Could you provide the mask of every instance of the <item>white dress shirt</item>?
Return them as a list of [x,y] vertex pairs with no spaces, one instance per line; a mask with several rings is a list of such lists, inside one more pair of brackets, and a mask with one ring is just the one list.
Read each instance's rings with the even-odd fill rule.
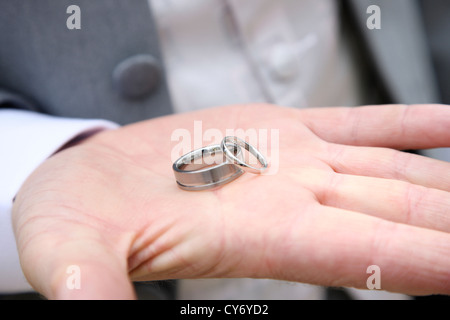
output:
[[176,111],[181,112],[228,104],[262,102],[270,102],[280,105],[300,108],[323,106],[356,106],[364,102],[360,70],[353,62],[353,54],[347,43],[348,39],[341,32],[337,1],[327,0],[248,0],[244,1],[232,0],[149,0],[157,22],[170,90]]
[[[347,36],[340,31],[337,1],[329,0],[245,0],[149,0],[159,31],[170,91],[176,112],[183,112],[221,105],[241,103],[266,102],[298,108],[328,106],[356,106],[364,103],[358,66],[353,63],[353,54],[347,45]],[[25,179],[38,165],[68,141],[82,132],[117,127],[109,121],[55,118],[18,110],[0,110],[0,194],[0,292],[9,293],[24,291],[30,288],[24,278],[19,265],[10,219],[11,201]],[[320,287],[274,280],[234,279],[180,281],[180,297],[191,299],[322,299],[322,291]],[[374,298],[381,296],[377,292],[355,292],[355,297]],[[383,298],[401,298],[404,296],[384,294]]]

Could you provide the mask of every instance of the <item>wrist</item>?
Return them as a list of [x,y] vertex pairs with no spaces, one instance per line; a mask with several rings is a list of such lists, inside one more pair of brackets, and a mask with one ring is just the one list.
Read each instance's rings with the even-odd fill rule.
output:
[[57,153],[69,148],[83,144],[87,143],[89,141],[95,136],[105,131],[111,130],[112,129],[100,128],[94,128],[94,129],[84,132],[76,136],[67,142],[63,145],[57,150],[53,154],[52,156]]

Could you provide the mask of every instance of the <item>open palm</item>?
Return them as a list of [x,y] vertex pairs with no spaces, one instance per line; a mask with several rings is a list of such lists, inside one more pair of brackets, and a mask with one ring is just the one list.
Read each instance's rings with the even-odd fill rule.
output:
[[[382,273],[382,289],[410,294],[450,293],[450,164],[393,149],[418,149],[450,146],[450,108],[443,106],[385,106],[299,110],[267,105],[245,105],[224,107],[154,119],[100,133],[78,145],[64,150],[51,157],[32,174],[18,193],[13,210],[13,221],[23,270],[33,287],[50,298],[133,298],[131,280],[237,277],[270,278],[333,286],[366,287],[368,266],[377,265]],[[172,170],[171,154],[174,144],[170,135],[178,128],[191,128],[195,120],[202,121],[203,129],[216,128],[222,131],[235,128],[279,129],[279,156],[276,174],[264,175],[246,174],[229,184],[212,191],[187,192],[177,188]],[[81,273],[81,289],[72,291],[66,286],[67,268],[72,265],[79,266]],[[208,140],[204,145],[221,142]]]

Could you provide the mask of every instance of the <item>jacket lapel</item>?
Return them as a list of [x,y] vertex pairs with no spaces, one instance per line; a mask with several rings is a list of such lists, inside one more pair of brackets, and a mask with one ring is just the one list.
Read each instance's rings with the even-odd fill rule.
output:
[[[415,1],[407,0],[349,0],[349,6],[363,38],[380,77],[388,91],[393,103],[411,104],[418,103],[435,103],[439,101],[436,80],[434,75],[430,56],[419,9]],[[367,21],[371,14],[366,11],[370,5],[378,5],[381,10],[381,29],[368,29]]]

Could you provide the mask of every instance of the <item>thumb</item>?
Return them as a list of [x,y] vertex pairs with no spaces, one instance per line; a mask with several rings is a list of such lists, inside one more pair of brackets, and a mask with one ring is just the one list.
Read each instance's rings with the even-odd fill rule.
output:
[[[96,231],[85,227],[76,227],[72,226],[68,229],[59,224],[60,230],[56,236],[54,232],[44,232],[36,235],[27,241],[22,241],[19,233],[18,241],[19,255],[24,273],[31,285],[48,299],[135,299],[134,289],[128,276],[126,253],[122,254]],[[65,229],[69,231],[65,233],[60,231]]]
[[64,257],[60,261],[54,268],[54,276],[50,283],[49,299],[134,299],[135,297],[132,285],[127,273],[126,267],[119,261],[117,257],[112,255],[107,252],[106,248],[90,244],[88,248],[84,245],[71,251],[70,254],[64,253]]

